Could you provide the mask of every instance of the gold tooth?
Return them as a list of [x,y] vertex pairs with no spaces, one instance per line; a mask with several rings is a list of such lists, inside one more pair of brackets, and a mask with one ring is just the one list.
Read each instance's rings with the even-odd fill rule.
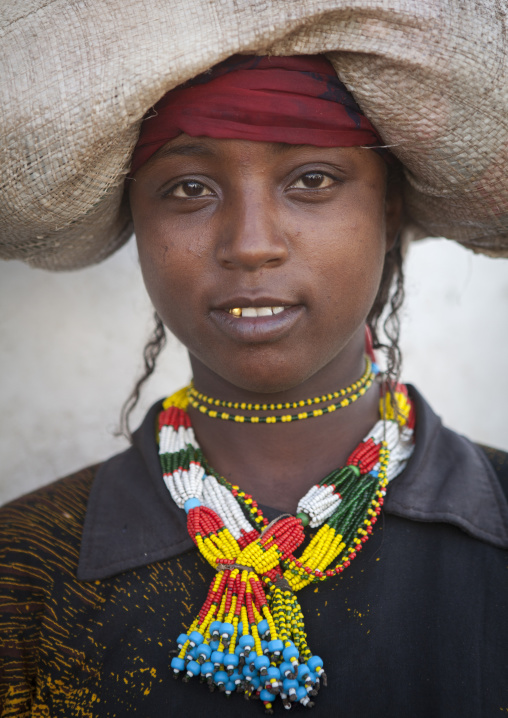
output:
[[229,310],[229,313],[237,317],[241,317],[242,315],[242,309],[240,308],[233,308]]

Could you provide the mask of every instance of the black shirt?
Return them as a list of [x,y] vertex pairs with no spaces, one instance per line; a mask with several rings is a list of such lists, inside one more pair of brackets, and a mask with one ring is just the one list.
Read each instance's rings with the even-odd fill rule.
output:
[[[214,571],[194,548],[185,528],[185,513],[176,507],[163,483],[155,440],[156,404],[135,435],[134,446],[101,465],[61,480],[7,505],[0,512],[0,644],[1,656],[0,703],[6,716],[143,716],[262,716],[263,706],[234,694],[228,699],[194,680],[188,684],[171,679],[169,664],[178,634],[189,625],[204,601]],[[298,595],[304,613],[310,649],[323,658],[330,684],[318,694],[311,716],[427,718],[474,718],[508,713],[508,553],[508,502],[502,488],[508,484],[508,459],[503,452],[489,453],[443,427],[424,400],[412,389],[417,411],[416,446],[406,470],[390,484],[383,513],[363,551],[340,577],[303,589]],[[275,713],[285,711],[277,698]],[[309,709],[296,705],[296,714]]]

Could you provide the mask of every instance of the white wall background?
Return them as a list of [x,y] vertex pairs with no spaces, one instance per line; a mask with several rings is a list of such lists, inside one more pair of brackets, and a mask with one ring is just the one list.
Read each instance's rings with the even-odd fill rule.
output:
[[[152,327],[151,312],[138,267],[134,241],[103,264],[77,273],[55,274],[29,268],[18,262],[0,263],[0,472],[0,503],[121,450],[127,443],[113,436],[122,405],[142,367],[142,348]],[[476,440],[508,450],[508,261],[477,256],[446,240],[427,240],[412,246],[407,262],[406,301],[403,327],[404,379],[416,384],[448,425]],[[185,351],[173,338],[160,359],[158,370],[145,389],[132,425],[136,425],[151,403],[189,381],[189,367]]]

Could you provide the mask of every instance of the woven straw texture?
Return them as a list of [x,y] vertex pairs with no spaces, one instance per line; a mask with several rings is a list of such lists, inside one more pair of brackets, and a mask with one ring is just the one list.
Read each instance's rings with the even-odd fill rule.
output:
[[505,0],[184,0],[9,0],[0,10],[0,185],[0,257],[21,259],[33,265],[55,270],[79,268],[103,260],[129,237],[132,231],[123,183],[143,115],[166,91],[235,53],[280,54],[327,53],[338,73],[405,168],[406,238],[443,235],[477,251],[508,257],[508,132],[507,21]]

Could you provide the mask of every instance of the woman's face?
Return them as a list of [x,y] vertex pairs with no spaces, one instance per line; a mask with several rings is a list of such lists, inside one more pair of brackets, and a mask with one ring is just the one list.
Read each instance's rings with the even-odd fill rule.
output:
[[386,193],[386,169],[384,161],[373,151],[359,148],[323,148],[181,135],[169,143],[137,172],[130,189],[130,202],[144,280],[154,306],[167,327],[186,345],[195,364],[200,363],[236,387],[257,392],[279,392],[299,386],[332,362],[337,364],[353,349],[361,355],[365,320],[377,293],[385,254],[399,227],[400,197]]

